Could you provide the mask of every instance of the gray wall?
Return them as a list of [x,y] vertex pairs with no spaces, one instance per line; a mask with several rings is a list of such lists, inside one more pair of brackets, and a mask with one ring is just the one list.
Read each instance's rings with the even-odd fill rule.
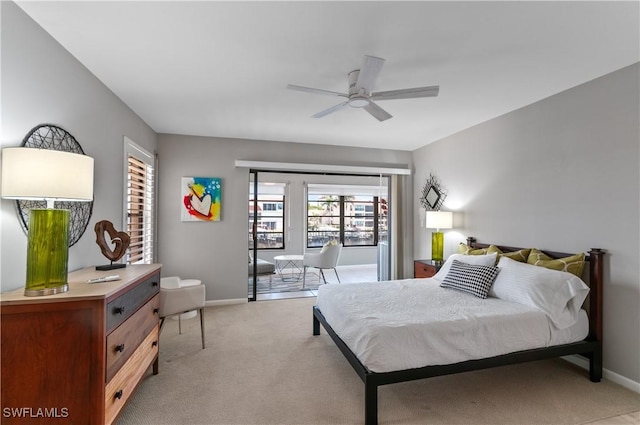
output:
[[[568,252],[582,252],[594,247],[606,249],[604,301],[604,364],[606,368],[638,383],[640,379],[640,281],[639,270],[640,234],[639,65],[635,64],[426,146],[414,152],[415,175],[414,192],[417,198],[430,172],[436,173],[450,193],[443,209],[458,211],[456,228],[445,235],[445,250],[451,253],[465,236],[475,236],[479,241]],[[430,230],[424,229],[424,212],[417,206],[414,211],[414,258],[430,257]]]
[[[95,159],[93,214],[87,230],[78,243],[69,249],[69,271],[91,265],[108,263],[96,245],[93,227],[98,220],[110,220],[119,229],[122,225],[123,197],[123,136],[127,136],[150,151],[155,151],[156,133],[148,126],[90,72],[12,2],[2,1],[1,6],[1,78],[2,94],[1,105],[1,147],[19,146],[27,133],[38,124],[47,123],[58,125],[73,135],[87,154]],[[13,201],[2,199],[0,226],[0,282],[2,291],[23,287],[26,275],[26,237],[20,226]]]
[[[404,151],[352,148],[279,142],[213,138],[160,134],[158,138],[159,182],[158,197],[159,213],[158,222],[159,260],[163,265],[163,274],[201,279],[207,287],[207,300],[238,300],[247,298],[247,246],[249,169],[235,167],[236,159],[245,160],[326,164],[392,165],[411,164],[411,153]],[[219,177],[223,178],[222,197],[222,220],[218,222],[180,222],[180,183],[183,176],[196,176]],[[287,245],[286,253],[300,254],[305,250],[299,238]],[[412,193],[412,182],[407,178],[406,192]],[[304,204],[299,204],[297,208],[297,214],[304,210]],[[321,181],[316,177],[309,176],[306,180]],[[411,211],[412,205],[405,206],[403,210]],[[411,221],[404,220],[411,227]],[[292,175],[291,179],[300,180]],[[346,254],[347,263],[350,255]],[[298,184],[297,190],[302,190]]]

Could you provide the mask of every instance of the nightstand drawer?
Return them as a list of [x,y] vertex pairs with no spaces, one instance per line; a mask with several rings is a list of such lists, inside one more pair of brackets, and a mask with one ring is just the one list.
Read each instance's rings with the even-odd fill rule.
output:
[[433,277],[439,270],[442,265],[442,262],[435,262],[431,260],[414,260],[414,278],[426,278]]

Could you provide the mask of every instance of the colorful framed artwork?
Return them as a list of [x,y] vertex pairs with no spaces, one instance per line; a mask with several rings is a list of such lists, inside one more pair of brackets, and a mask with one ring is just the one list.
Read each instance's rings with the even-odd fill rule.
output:
[[221,191],[222,179],[214,177],[182,177],[182,198],[181,221],[221,221]]

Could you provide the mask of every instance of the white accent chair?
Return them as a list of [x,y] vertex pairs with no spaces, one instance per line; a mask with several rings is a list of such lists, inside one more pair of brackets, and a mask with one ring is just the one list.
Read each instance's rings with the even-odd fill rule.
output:
[[341,253],[342,245],[340,244],[332,244],[331,242],[327,242],[319,253],[305,253],[303,257],[303,288],[305,287],[306,281],[306,276],[307,268],[310,267],[318,268],[325,284],[327,283],[322,269],[333,269],[340,284],[340,280],[336,268]]
[[201,330],[202,348],[205,349],[205,336],[203,311],[205,303],[205,286],[199,281],[193,279],[183,280],[175,276],[161,278],[160,293],[160,303],[159,314],[161,331],[164,324],[165,318],[178,315],[179,331],[181,335],[181,315],[185,313],[197,310],[199,314]]

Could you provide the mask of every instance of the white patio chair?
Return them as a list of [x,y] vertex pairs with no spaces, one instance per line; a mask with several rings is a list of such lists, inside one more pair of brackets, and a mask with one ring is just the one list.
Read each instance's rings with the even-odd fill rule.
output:
[[336,268],[342,248],[342,244],[337,244],[330,241],[325,244],[320,252],[316,253],[305,253],[303,257],[303,288],[305,287],[306,281],[306,272],[308,267],[318,268],[325,284],[327,283],[322,269],[333,269],[340,284],[340,280]]

